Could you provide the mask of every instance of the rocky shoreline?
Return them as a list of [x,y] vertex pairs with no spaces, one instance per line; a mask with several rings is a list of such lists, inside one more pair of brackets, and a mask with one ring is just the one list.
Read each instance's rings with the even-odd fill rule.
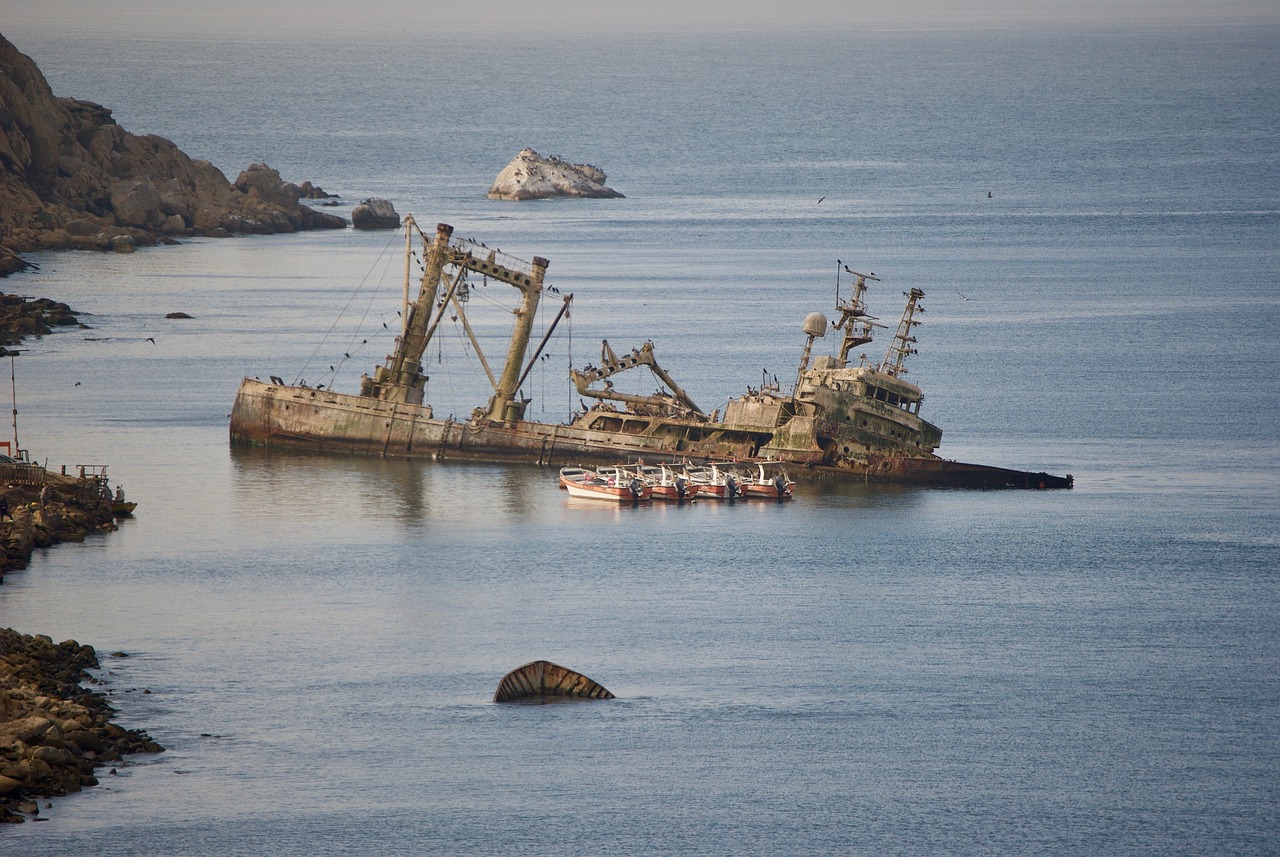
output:
[[[110,500],[99,495],[96,481],[82,481],[49,473],[45,483],[24,479],[0,483],[0,509],[4,514],[0,521],[0,585],[6,572],[27,567],[34,550],[63,542],[83,541],[87,535],[97,532],[109,532],[117,529]],[[28,469],[41,470],[30,465],[0,464],[0,480]]]
[[[301,202],[332,197],[309,182],[293,185],[265,164],[252,164],[232,182],[209,161],[193,159],[162,136],[130,134],[115,122],[110,109],[91,102],[55,96],[36,64],[0,34],[0,277],[36,267],[19,254],[50,249],[131,252],[139,247],[175,243],[185,237],[280,233],[346,227],[348,221]],[[119,763],[127,753],[158,753],[164,749],[143,732],[111,723],[112,710],[104,695],[81,686],[98,683],[89,671],[100,666],[93,647],[0,627],[0,823],[39,818],[40,799],[75,792],[98,783],[94,769]],[[117,528],[104,476],[69,476],[20,462],[0,461],[0,574],[26,567],[35,549]],[[79,322],[66,304],[0,294],[0,347]]]
[[102,693],[86,690],[81,683],[97,683],[88,670],[100,667],[94,647],[71,640],[56,644],[46,635],[26,635],[5,627],[0,631],[0,823],[16,823],[39,815],[39,798],[69,794],[98,783],[94,769],[121,762],[125,754],[163,752],[163,748],[142,731],[126,729],[110,721],[113,710]]
[[[0,824],[39,816],[39,798],[68,794],[96,784],[94,769],[121,761],[124,754],[164,750],[143,731],[125,729],[109,721],[112,710],[103,694],[86,690],[81,683],[98,683],[88,671],[100,665],[93,647],[72,641],[56,644],[44,635],[24,635],[12,629],[0,628]],[[116,529],[110,500],[104,495],[105,481],[44,473],[42,468],[21,464],[1,464],[0,479],[8,479],[0,490],[0,584],[6,571],[26,567],[35,548],[84,539],[88,534]]]
[[300,202],[304,198],[329,197],[306,181],[301,186],[283,180],[277,171],[264,164],[252,164],[232,182],[209,161],[192,159],[172,142],[156,135],[134,135],[119,126],[105,106],[77,99],[55,96],[36,64],[0,34],[0,276],[33,267],[18,254],[39,250],[89,250],[129,252],[141,246],[176,242],[179,237],[285,233],[303,230],[346,227],[348,221]]
[[[0,293],[0,346],[17,345],[29,336],[42,336],[53,332],[54,327],[83,326],[68,305],[47,298],[31,299],[22,296]],[[8,356],[4,348],[0,348],[0,357]]]

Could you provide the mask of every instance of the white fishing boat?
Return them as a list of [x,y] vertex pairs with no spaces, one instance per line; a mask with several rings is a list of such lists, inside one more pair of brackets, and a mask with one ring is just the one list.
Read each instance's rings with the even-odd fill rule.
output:
[[720,464],[709,464],[707,465],[687,465],[683,470],[696,490],[696,496],[714,499],[737,499],[740,495],[739,477],[729,468]]
[[618,468],[614,467],[591,470],[575,467],[568,467],[560,469],[560,484],[572,497],[626,503],[648,502],[652,497],[652,488],[648,486],[637,476],[633,476]]
[[659,472],[658,480],[654,486],[654,497],[660,496],[664,499],[677,502],[692,501],[697,497],[697,489],[684,473],[682,468],[667,464],[656,467]]
[[618,470],[623,470],[641,479],[644,485],[652,489],[652,495],[654,499],[676,502],[692,501],[695,495],[695,489],[681,467],[668,464],[655,465],[645,464],[642,460],[636,464],[619,466]]
[[794,482],[788,476],[785,469],[780,462],[762,461],[738,465],[738,479],[741,495],[746,498],[760,498],[781,500],[793,498]]

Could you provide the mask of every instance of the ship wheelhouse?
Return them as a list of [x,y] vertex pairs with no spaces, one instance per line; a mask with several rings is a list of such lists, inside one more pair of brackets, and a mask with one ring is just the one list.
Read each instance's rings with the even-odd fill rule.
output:
[[809,406],[829,429],[829,443],[839,454],[849,445],[871,449],[909,449],[918,454],[931,454],[941,443],[941,430],[919,417],[923,395],[918,387],[877,368],[863,366],[835,369],[829,359],[818,358],[814,367],[803,373],[796,395],[798,404]]

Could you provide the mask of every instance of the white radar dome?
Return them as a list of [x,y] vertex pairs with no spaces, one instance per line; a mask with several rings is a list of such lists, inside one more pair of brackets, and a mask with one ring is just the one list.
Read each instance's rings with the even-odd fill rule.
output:
[[803,327],[804,333],[810,336],[817,337],[824,337],[828,326],[828,319],[822,312],[811,312],[805,319]]

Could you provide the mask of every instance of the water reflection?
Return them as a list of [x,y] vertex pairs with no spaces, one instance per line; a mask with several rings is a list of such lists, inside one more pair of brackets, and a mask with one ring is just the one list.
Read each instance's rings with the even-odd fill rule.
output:
[[406,526],[416,526],[431,516],[430,475],[408,463],[372,458],[358,458],[302,454],[282,455],[259,449],[231,448],[232,498],[245,518],[279,519],[325,522],[340,518],[356,522],[379,518],[397,521]]
[[496,516],[531,521],[543,514],[549,500],[556,500],[555,472],[535,465],[443,462],[292,452],[283,453],[254,448],[232,447],[230,452],[234,498],[246,515],[324,520],[332,518],[335,507],[352,520],[386,519],[412,529],[435,522],[493,523]]
[[682,513],[704,519],[746,520],[794,506],[810,514],[822,508],[835,511],[916,508],[939,490],[907,486],[831,481],[799,481],[795,499],[784,503],[762,500],[714,501],[705,499],[680,505],[657,502],[635,506],[571,498],[558,488],[555,470],[530,464],[507,463],[446,462],[273,451],[235,447],[230,450],[234,499],[244,516],[269,519],[290,519],[314,522],[333,520],[336,513],[352,523],[377,519],[393,521],[407,529],[449,522],[474,527],[516,522],[619,521],[634,519],[675,522]]

